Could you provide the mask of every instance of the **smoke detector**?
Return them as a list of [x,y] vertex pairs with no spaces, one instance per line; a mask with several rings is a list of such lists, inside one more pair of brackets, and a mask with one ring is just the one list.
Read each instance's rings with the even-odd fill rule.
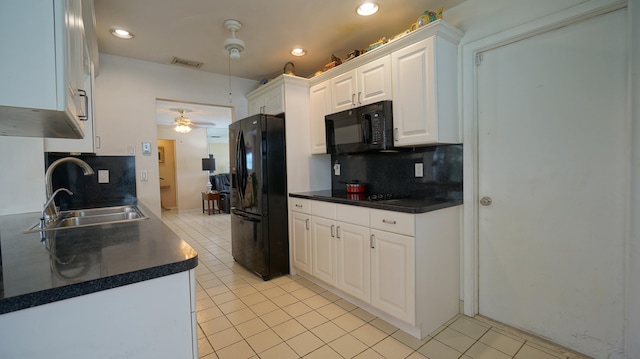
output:
[[224,41],[224,49],[228,52],[231,59],[236,59],[240,57],[240,53],[245,50],[245,46],[243,41],[235,37],[235,32],[240,30],[242,28],[242,24],[238,21],[233,19],[227,19],[224,24],[227,29],[231,32],[232,36]]

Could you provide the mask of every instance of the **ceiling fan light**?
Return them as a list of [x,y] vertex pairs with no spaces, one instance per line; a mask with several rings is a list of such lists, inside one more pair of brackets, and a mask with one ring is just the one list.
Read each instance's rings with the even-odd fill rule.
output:
[[362,16],[368,16],[373,14],[377,12],[379,7],[378,6],[375,2],[365,2],[358,6],[356,10],[357,13]]
[[182,134],[190,132],[192,129],[190,126],[182,124],[179,124],[174,127],[175,132],[182,133]]
[[231,59],[236,59],[240,58],[240,53],[239,49],[235,48],[231,48],[229,51],[229,55]]

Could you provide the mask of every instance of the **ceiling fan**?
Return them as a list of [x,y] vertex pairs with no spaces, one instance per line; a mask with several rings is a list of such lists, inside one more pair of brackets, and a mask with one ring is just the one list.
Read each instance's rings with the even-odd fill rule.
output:
[[187,111],[184,109],[175,109],[180,115],[174,119],[174,129],[176,132],[184,134],[190,132],[194,126],[197,127],[208,127],[215,126],[215,123],[210,123],[199,125],[199,124],[184,116],[184,113]]

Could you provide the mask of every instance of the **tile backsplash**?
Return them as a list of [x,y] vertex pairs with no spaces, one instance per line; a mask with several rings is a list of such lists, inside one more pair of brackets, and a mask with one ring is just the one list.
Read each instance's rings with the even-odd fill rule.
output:
[[[385,152],[344,155],[332,155],[331,159],[332,191],[346,190],[344,182],[358,181],[366,184],[366,191],[370,194],[391,194],[409,197],[424,198],[462,199],[462,144],[411,148],[397,152]],[[423,177],[415,177],[415,163],[423,163]],[[335,163],[340,165],[340,174],[336,177],[334,167]]]
[[[135,156],[97,156],[89,154],[76,156],[86,162],[93,168],[95,174],[88,176],[84,176],[81,168],[73,163],[63,163],[54,170],[52,178],[53,190],[63,187],[73,191],[73,196],[61,191],[56,197],[56,202],[62,210],[121,205],[136,204]],[[57,159],[69,157],[69,154],[53,153],[45,153],[45,169]],[[98,170],[109,170],[109,183],[98,183]]]

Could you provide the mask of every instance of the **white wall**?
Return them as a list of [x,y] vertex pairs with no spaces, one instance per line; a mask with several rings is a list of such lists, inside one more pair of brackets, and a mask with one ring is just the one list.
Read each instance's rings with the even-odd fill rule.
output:
[[216,169],[214,174],[226,173],[230,173],[229,144],[227,143],[209,143],[208,147],[209,149],[209,154],[213,154],[215,159],[216,165]]
[[44,150],[42,138],[12,137],[0,136],[0,157],[0,215],[41,211],[45,199],[44,182]]
[[[136,146],[137,197],[156,214],[160,215],[159,175],[157,159],[157,150],[156,99],[162,99],[228,106],[228,77],[180,67],[173,65],[164,65],[103,54],[100,54],[100,74],[96,80],[95,105],[97,123],[95,132],[101,139],[101,146],[97,151],[97,155],[126,155],[128,146]],[[199,161],[196,162],[197,171],[181,180],[188,183],[194,193],[182,193],[182,182],[177,183],[179,187],[178,200],[180,209],[193,208],[200,208],[199,202],[191,203],[190,199],[196,192],[195,201],[199,201],[201,188],[206,182],[206,175],[201,170]],[[247,104],[245,95],[257,86],[257,81],[236,78],[232,78],[234,118],[242,118],[247,116]],[[140,154],[141,142],[152,142],[152,155],[148,156]],[[189,151],[198,153],[196,158],[205,158],[208,152],[205,141],[203,148],[189,147]],[[140,181],[139,174],[142,169],[148,170],[149,181]],[[190,204],[183,206],[183,201]]]

